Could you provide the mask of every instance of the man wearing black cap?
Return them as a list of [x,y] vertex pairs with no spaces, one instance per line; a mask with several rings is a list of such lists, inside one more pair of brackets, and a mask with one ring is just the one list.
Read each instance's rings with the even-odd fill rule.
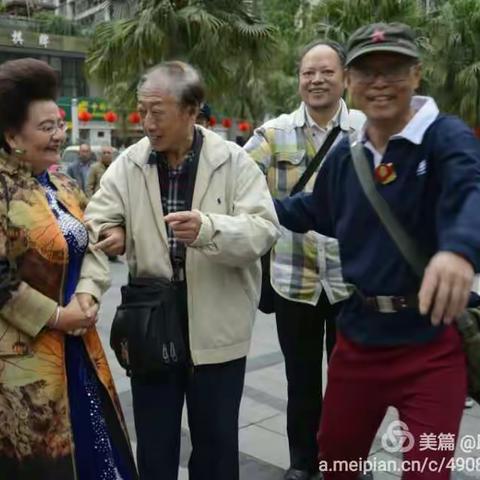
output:
[[[301,194],[275,203],[282,225],[296,232],[314,230],[339,240],[344,279],[356,286],[356,294],[347,300],[338,320],[337,346],[331,359],[319,437],[321,469],[332,468],[324,473],[326,480],[354,480],[358,472],[332,470],[334,460],[353,461],[367,458],[375,435],[389,406],[394,406],[399,412],[400,423],[391,426],[390,431],[403,439],[396,451],[402,452],[407,462],[403,478],[410,480],[447,480],[451,473],[448,464],[452,460],[466,393],[465,357],[458,331],[452,323],[467,306],[474,273],[480,269],[480,146],[469,128],[456,118],[441,115],[433,98],[414,95],[421,81],[420,56],[410,27],[400,24],[373,24],[359,29],[349,38],[347,58],[347,84],[354,103],[368,116],[366,126],[357,136],[342,140],[327,159],[317,178],[312,194]],[[375,183],[373,189],[382,197],[399,222],[430,260],[421,279],[402,254],[364,193],[352,160],[351,147],[366,157],[366,170]],[[447,437],[451,445],[444,446]]]

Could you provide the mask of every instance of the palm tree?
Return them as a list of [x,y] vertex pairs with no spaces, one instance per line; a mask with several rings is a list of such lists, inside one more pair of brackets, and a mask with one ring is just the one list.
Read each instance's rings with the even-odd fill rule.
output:
[[310,0],[258,0],[258,6],[267,20],[278,28],[279,34],[277,39],[275,55],[269,68],[263,70],[256,89],[264,91],[262,97],[264,101],[263,114],[266,110],[270,116],[274,116],[291,111],[297,107],[299,102],[298,91],[297,64],[298,54],[302,47],[313,39],[311,32],[311,14],[312,6]]
[[473,126],[478,126],[480,122],[480,13],[477,0],[451,0],[441,4],[433,15],[429,25],[431,44],[429,54],[425,56],[425,70],[429,90],[435,97],[443,110],[460,116],[467,122]]
[[408,24],[414,29],[423,27],[425,16],[422,8],[417,0],[323,0],[314,11],[312,18],[317,35],[334,39],[344,44],[352,32],[364,25],[375,22],[400,22]]
[[[256,71],[268,64],[274,44],[275,28],[261,21],[252,11],[252,2],[248,0],[141,0],[134,2],[129,17],[101,24],[96,29],[86,63],[89,74],[109,86],[109,92],[123,91],[127,98],[132,100],[135,85],[140,74],[149,67],[163,60],[176,58],[185,60],[198,67],[203,75],[209,90],[209,98],[218,98],[227,93],[241,97],[245,92],[239,91],[237,79],[249,72],[250,80],[255,77]],[[246,88],[249,82],[242,81],[242,88]]]

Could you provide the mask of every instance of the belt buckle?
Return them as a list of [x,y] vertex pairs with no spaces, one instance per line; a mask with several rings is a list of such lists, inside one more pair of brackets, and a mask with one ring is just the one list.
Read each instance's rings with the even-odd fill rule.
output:
[[395,307],[395,303],[394,298],[396,297],[386,296],[377,296],[376,299],[377,306],[380,313],[394,313],[398,310]]

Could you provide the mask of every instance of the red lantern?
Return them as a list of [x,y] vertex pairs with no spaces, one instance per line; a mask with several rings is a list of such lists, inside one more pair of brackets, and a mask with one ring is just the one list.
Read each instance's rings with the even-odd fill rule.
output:
[[137,124],[140,123],[141,119],[141,118],[138,112],[131,112],[128,117],[128,121],[133,124]]
[[112,123],[116,122],[118,118],[117,114],[114,112],[110,111],[106,113],[105,112],[104,118],[107,122]]
[[230,129],[232,126],[232,120],[229,118],[223,118],[221,124],[222,122],[223,127],[227,128],[225,129]]
[[66,113],[64,109],[60,107],[59,108],[59,114],[62,120],[64,120],[66,116]]
[[217,121],[216,117],[212,115],[209,120],[209,124],[212,128],[213,127],[217,124]]
[[250,126],[249,122],[245,121],[243,121],[238,124],[238,129],[242,132],[247,132],[250,130]]

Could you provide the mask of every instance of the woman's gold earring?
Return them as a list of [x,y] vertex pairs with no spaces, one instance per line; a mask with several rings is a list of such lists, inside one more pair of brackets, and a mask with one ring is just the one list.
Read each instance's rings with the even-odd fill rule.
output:
[[16,148],[13,150],[15,155],[19,157],[23,156],[26,152],[26,150],[24,149]]

